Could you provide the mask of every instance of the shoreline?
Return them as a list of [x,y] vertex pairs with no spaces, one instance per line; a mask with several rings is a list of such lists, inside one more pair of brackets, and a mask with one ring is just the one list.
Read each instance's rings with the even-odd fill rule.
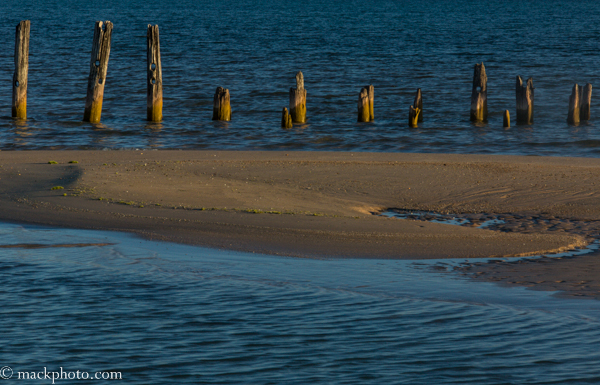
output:
[[[584,246],[594,239],[585,232],[550,228],[497,231],[419,221],[401,220],[374,215],[390,208],[398,208],[439,212],[540,215],[561,219],[575,219],[584,224],[600,220],[600,192],[595,190],[595,181],[600,181],[600,159],[438,154],[179,150],[122,150],[114,151],[38,151],[0,152],[0,220],[43,225],[132,232],[149,239],[268,254],[318,258],[324,257],[422,259],[503,257],[549,254]],[[600,263],[593,262],[600,272]]]

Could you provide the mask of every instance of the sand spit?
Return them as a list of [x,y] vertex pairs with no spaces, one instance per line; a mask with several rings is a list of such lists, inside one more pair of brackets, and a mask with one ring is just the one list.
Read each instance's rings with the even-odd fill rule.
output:
[[501,257],[551,253],[585,245],[592,240],[587,235],[541,229],[526,231],[497,231],[424,222],[390,219],[374,215],[388,208],[398,208],[465,213],[518,213],[582,221],[600,220],[600,192],[595,184],[600,182],[600,159],[458,155],[321,152],[131,151],[42,151],[0,152],[0,219],[4,220],[92,229],[116,230],[134,232],[147,238],[238,250],[303,257],[419,258],[452,258]]

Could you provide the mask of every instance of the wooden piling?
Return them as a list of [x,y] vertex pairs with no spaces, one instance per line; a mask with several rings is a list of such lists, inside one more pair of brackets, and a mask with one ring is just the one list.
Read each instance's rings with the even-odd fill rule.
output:
[[517,123],[522,124],[533,124],[534,100],[534,90],[532,77],[528,79],[526,85],[523,85],[523,81],[521,77],[517,75],[516,82],[516,93],[517,115]]
[[368,89],[364,86],[359,93],[358,104],[358,122],[370,122],[369,99]]
[[147,36],[147,63],[148,67],[147,72],[147,121],[158,122],[162,121],[163,94],[162,83],[162,73],[159,36],[159,29],[158,25],[148,25]]
[[573,124],[575,125],[579,124],[580,120],[580,114],[581,90],[577,83],[572,87],[572,92],[569,99],[569,107],[568,116],[567,120],[569,124]]
[[287,129],[289,129],[293,127],[292,117],[291,116],[288,112],[288,109],[284,107],[282,113],[282,118],[281,127]]
[[488,116],[487,101],[487,78],[484,63],[474,65],[474,70],[471,99],[470,120],[474,122],[482,122],[487,121]]
[[505,110],[504,112],[503,119],[503,127],[508,128],[510,128],[510,115],[509,110]]
[[370,85],[362,88],[359,94],[358,103],[358,122],[370,122],[374,120],[374,86]]
[[410,127],[414,128],[418,126],[418,123],[421,110],[417,107],[416,109],[412,104],[409,109],[409,127]]
[[290,114],[292,118],[293,123],[306,123],[306,99],[307,93],[304,87],[304,80],[302,72],[298,72],[296,75],[296,88],[290,88],[289,99]]
[[99,123],[101,118],[103,95],[106,79],[113,25],[110,21],[103,22],[98,20],[95,25],[93,44],[91,56],[90,73],[88,80],[87,94],[83,121],[94,123]]
[[213,115],[212,120],[226,121],[230,121],[231,119],[230,94],[228,89],[224,89],[221,87],[217,87],[214,97],[213,110]]
[[20,21],[16,28],[15,41],[15,53],[14,57],[15,67],[13,78],[12,109],[12,117],[19,119],[27,119],[27,95],[28,75],[29,53],[30,27],[30,20]]
[[417,90],[413,104],[414,108],[419,110],[418,118],[418,122],[422,122],[423,120],[422,99],[421,88],[417,89]]
[[591,113],[590,109],[592,93],[592,85],[588,83],[583,87],[582,96],[580,102],[580,121],[588,121],[591,117]]

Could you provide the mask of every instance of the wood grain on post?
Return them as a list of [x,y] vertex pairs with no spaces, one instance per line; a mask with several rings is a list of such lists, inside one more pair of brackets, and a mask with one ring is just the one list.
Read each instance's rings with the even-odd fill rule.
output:
[[508,128],[510,128],[510,115],[509,110],[505,110],[503,116],[503,127]]
[[213,115],[212,120],[227,121],[231,121],[231,114],[230,97],[229,90],[218,87],[216,90],[214,97],[213,110]]
[[580,106],[580,121],[586,121],[591,119],[591,113],[590,109],[592,93],[592,85],[588,83],[583,88]]
[[580,121],[580,112],[581,90],[577,83],[572,87],[572,92],[569,99],[569,108],[567,121],[571,124],[578,124]]
[[15,54],[14,58],[15,64],[15,69],[13,77],[12,110],[12,117],[19,119],[27,119],[27,95],[28,75],[29,53],[30,27],[30,20],[20,21],[16,28],[15,43]]
[[284,107],[282,113],[282,118],[281,127],[287,129],[289,129],[293,127],[292,117],[291,116],[288,112],[288,109]]
[[487,121],[488,116],[487,101],[487,78],[484,63],[474,65],[474,74],[473,79],[471,101],[470,120],[474,122],[482,122]]
[[374,88],[373,84],[365,87],[368,91],[369,103],[369,121],[374,121]]
[[418,118],[418,122],[422,122],[423,121],[422,100],[422,96],[421,89],[419,88],[416,93],[415,98],[413,104],[414,108],[419,110]]
[[415,108],[412,104],[409,109],[409,127],[410,127],[414,128],[418,126],[418,123],[421,110],[419,108]]
[[306,99],[307,93],[304,87],[304,80],[302,72],[298,72],[296,75],[296,88],[290,88],[289,99],[290,114],[292,118],[293,123],[306,123]]
[[524,124],[533,124],[534,95],[534,90],[532,77],[528,79],[526,85],[523,85],[523,81],[521,77],[517,75],[516,82],[516,93],[517,115],[517,123]]
[[90,73],[88,80],[87,94],[83,121],[94,123],[100,122],[101,114],[102,110],[103,96],[106,79],[110,50],[111,39],[113,24],[109,21],[104,22],[98,21],[95,25],[93,44],[91,56]]
[[158,25],[148,25],[147,36],[147,63],[148,67],[147,74],[147,121],[160,122],[162,119],[163,96],[162,81],[162,73],[159,36],[159,29]]

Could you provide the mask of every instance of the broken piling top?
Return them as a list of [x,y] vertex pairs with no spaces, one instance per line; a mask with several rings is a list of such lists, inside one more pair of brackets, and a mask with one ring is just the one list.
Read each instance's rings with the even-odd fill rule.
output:
[[147,36],[147,121],[160,122],[163,117],[162,113],[163,101],[162,72],[159,36],[159,29],[158,25],[148,25]]
[[93,44],[91,53],[90,72],[88,80],[87,94],[83,121],[94,123],[100,122],[103,99],[103,93],[106,79],[108,62],[109,60],[111,40],[113,25],[110,21],[103,22],[98,20],[95,24]]
[[423,121],[422,102],[422,98],[421,89],[419,88],[416,93],[414,100],[413,105],[412,105],[414,108],[419,110],[418,117],[418,122],[422,122]]
[[516,96],[517,118],[517,123],[524,124],[533,124],[534,94],[533,79],[531,78],[528,79],[526,84],[524,85],[521,77],[517,75],[516,82]]
[[569,107],[568,116],[567,120],[569,124],[573,124],[575,125],[579,124],[580,120],[580,106],[581,102],[582,90],[576,83],[572,88],[572,92],[569,99]]
[[474,65],[474,71],[472,89],[471,102],[470,117],[471,121],[478,122],[487,121],[488,116],[487,101],[487,78],[484,63]]
[[591,119],[591,113],[590,109],[592,93],[592,85],[588,83],[583,87],[582,94],[580,102],[580,121],[586,121]]
[[369,85],[362,88],[359,94],[358,101],[358,122],[369,122],[374,121],[374,85]]
[[14,56],[15,68],[13,79],[12,108],[12,117],[19,119],[27,119],[27,94],[28,76],[29,54],[30,26],[30,20],[20,21],[16,28],[15,41],[15,52]]
[[289,102],[290,114],[294,123],[306,123],[306,97],[307,93],[304,87],[304,78],[302,72],[298,72],[296,75],[296,88],[290,88],[289,98]]
[[225,121],[231,121],[231,114],[230,97],[229,90],[221,87],[217,87],[214,97],[213,102],[213,115],[212,120]]

